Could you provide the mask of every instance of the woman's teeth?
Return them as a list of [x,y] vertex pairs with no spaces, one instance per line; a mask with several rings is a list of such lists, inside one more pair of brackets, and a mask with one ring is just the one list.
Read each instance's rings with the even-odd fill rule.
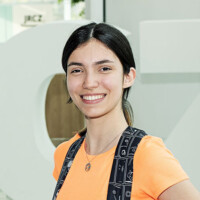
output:
[[89,100],[93,100],[100,99],[104,97],[104,95],[98,95],[94,96],[83,96],[83,99]]

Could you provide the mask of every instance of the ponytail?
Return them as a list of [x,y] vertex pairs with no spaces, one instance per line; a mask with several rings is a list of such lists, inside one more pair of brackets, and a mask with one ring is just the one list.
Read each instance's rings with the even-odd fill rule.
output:
[[124,99],[123,98],[122,105],[123,113],[125,118],[128,125],[131,126],[133,125],[134,117],[132,107],[128,100]]

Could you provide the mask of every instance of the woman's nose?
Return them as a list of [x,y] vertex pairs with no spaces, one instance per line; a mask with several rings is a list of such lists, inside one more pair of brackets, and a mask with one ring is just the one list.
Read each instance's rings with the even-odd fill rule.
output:
[[98,79],[96,75],[92,73],[89,73],[85,75],[83,84],[83,88],[86,89],[92,89],[98,87],[99,83]]

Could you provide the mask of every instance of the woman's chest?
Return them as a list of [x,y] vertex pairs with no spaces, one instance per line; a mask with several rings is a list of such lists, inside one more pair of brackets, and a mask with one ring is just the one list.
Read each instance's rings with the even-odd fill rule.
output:
[[[57,200],[62,200],[66,199],[73,200],[77,199],[80,200],[102,200],[107,198],[108,185],[114,156],[114,149],[107,152],[103,154],[97,156],[87,157],[83,148],[80,148],[73,162],[69,172],[57,197]],[[86,171],[85,168],[86,164],[90,161],[91,167],[89,171]]]

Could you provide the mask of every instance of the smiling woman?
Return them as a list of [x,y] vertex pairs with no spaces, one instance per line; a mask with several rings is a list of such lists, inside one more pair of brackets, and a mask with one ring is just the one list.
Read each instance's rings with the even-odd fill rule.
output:
[[55,168],[52,174],[57,181],[56,188],[52,199],[62,200],[66,199],[71,200],[77,199],[82,200],[89,199],[94,200],[112,200],[116,199],[127,200],[150,200],[154,199],[167,200],[177,199],[182,200],[191,199],[196,200],[200,200],[200,196],[198,192],[189,181],[187,175],[172,154],[165,146],[160,138],[148,135],[142,130],[132,127],[132,117],[131,107],[127,100],[128,95],[130,88],[134,83],[136,73],[134,60],[131,48],[127,39],[120,31],[110,25],[92,23],[81,27],[74,31],[68,40],[64,48],[62,62],[67,78],[67,85],[70,97],[69,102],[73,102],[83,114],[85,116],[86,126],[83,130],[77,133],[72,139],[59,145],[55,152]]
[[[107,47],[101,42],[96,39],[90,39],[86,44],[82,45],[73,51],[69,58],[68,62],[67,79],[68,90],[70,95],[74,102],[84,115],[88,118],[96,118],[103,115],[108,118],[110,116],[117,110],[121,110],[121,102],[123,90],[123,68],[121,63],[117,56]],[[131,70],[134,76],[135,70],[132,68]]]

